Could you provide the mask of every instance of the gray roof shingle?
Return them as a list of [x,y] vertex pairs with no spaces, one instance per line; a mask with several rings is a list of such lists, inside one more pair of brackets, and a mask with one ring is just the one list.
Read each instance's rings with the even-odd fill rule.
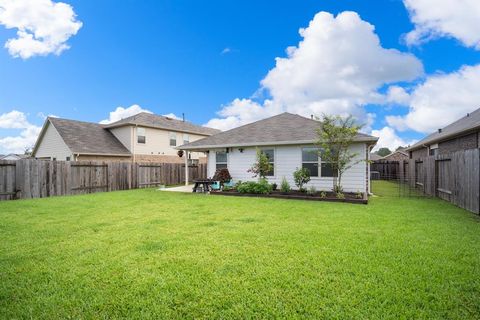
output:
[[468,131],[480,128],[480,108],[441,129],[441,132],[437,131],[429,135],[415,144],[405,150],[408,151],[413,150],[421,148],[425,145],[427,145],[451,138],[460,134],[468,132]]
[[178,120],[171,118],[143,112],[133,116],[125,118],[116,122],[103,126],[106,128],[112,128],[127,125],[138,125],[169,130],[209,136],[221,132],[220,130],[215,129],[197,125],[186,121]]
[[[320,124],[318,121],[314,120],[290,113],[283,113],[278,115],[255,122],[210,136],[179,147],[179,149],[192,150],[196,150],[220,147],[250,146],[263,145],[297,144],[302,143],[315,143],[318,139],[317,130]],[[378,138],[361,133],[357,135],[356,141],[377,142]]]
[[66,144],[73,153],[88,154],[128,155],[131,154],[127,148],[108,130],[107,130],[100,124],[48,117],[50,122],[56,129]]

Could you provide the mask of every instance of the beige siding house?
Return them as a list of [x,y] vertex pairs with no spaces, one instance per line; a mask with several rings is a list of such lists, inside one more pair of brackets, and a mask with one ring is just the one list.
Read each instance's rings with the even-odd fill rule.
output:
[[[134,116],[123,119],[117,122],[106,125],[50,117],[46,120],[33,151],[33,157],[40,159],[49,159],[73,161],[80,160],[103,160],[147,162],[185,163],[185,158],[178,155],[177,146],[204,138],[220,131],[200,126],[187,122],[147,113],[141,113]],[[188,162],[195,163],[206,161],[206,155],[202,152],[188,153]]]

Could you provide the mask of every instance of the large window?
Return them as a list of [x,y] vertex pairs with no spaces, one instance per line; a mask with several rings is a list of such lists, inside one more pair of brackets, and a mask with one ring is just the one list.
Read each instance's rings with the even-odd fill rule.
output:
[[318,154],[319,150],[317,148],[307,147],[306,148],[302,148],[302,168],[306,168],[309,172],[311,177],[318,177],[319,175],[319,159]]
[[216,152],[216,167],[217,171],[218,169],[227,168],[227,153],[225,152]]
[[322,161],[319,157],[319,149],[312,147],[306,147],[302,149],[302,167],[308,169],[311,177],[334,177],[338,173],[334,172],[332,164],[327,162]]
[[186,144],[190,142],[189,139],[189,135],[184,133],[183,136],[183,144]]
[[145,128],[137,127],[137,141],[138,143],[145,144],[146,142],[146,130]]
[[262,149],[261,152],[266,155],[268,159],[271,166],[271,170],[268,172],[267,172],[266,176],[274,176],[274,166],[275,168],[274,161],[274,149]]
[[174,132],[170,132],[169,136],[170,146],[176,146],[177,143],[176,138],[176,133]]

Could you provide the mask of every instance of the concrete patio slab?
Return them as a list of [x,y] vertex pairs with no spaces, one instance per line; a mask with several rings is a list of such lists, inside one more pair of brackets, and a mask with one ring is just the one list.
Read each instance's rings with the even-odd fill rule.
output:
[[162,188],[158,190],[165,191],[180,192],[184,192],[191,193],[193,189],[194,185],[192,183],[191,185],[183,186],[174,187],[168,188]]

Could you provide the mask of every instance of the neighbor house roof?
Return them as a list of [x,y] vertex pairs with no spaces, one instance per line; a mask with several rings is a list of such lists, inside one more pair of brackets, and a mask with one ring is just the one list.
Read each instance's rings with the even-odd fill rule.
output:
[[410,147],[406,149],[408,151],[418,149],[423,147],[427,145],[433,144],[441,141],[450,139],[473,130],[480,129],[480,108],[470,113],[465,116],[443,128],[442,128],[431,134],[426,137]]
[[[246,146],[275,145],[310,144],[318,141],[317,129],[320,127],[320,122],[294,114],[288,113],[283,113],[278,115],[239,127],[205,138],[178,147],[178,149],[191,150],[205,150],[211,148]],[[354,141],[375,143],[379,138],[364,134],[359,133]]]
[[382,156],[377,155],[379,154],[374,153],[370,153],[370,155],[369,159],[373,161],[381,160],[382,158]]
[[55,128],[60,135],[71,152],[75,154],[98,154],[124,156],[132,155],[129,151],[110,131],[105,129],[102,125],[94,123],[71,120],[49,117],[41,133],[34,150],[34,154],[42,138],[48,122]]
[[21,154],[15,154],[11,153],[11,154],[4,155],[0,155],[0,160],[6,160],[8,158],[15,158],[15,160],[26,159],[24,158],[29,158],[29,155]]
[[220,130],[215,129],[197,125],[186,121],[179,120],[164,116],[155,115],[150,113],[143,112],[133,116],[125,118],[116,122],[103,126],[106,128],[113,128],[128,125],[136,125],[169,130],[209,136],[220,132]]

